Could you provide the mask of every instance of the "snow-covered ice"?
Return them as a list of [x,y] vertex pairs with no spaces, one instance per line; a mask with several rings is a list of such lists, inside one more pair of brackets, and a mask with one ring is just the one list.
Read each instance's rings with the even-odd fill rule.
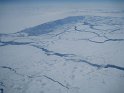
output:
[[[116,16],[86,15],[80,13],[84,12],[88,12],[88,10],[80,11],[69,11],[71,14],[67,17],[48,22],[29,28],[22,30],[18,32],[7,34],[0,34],[0,91],[6,93],[123,93],[124,91],[124,58],[124,17],[120,16],[114,17]],[[94,10],[97,14],[98,12],[103,13],[114,13],[116,12],[123,13],[123,11],[116,11]],[[75,12],[75,15],[72,14]]]

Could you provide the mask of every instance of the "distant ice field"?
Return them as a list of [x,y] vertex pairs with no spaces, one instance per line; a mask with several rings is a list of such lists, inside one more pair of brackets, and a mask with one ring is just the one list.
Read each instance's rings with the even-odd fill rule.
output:
[[0,33],[12,33],[17,32],[26,28],[32,27],[40,24],[52,21],[63,18],[70,16],[87,15],[93,15],[100,16],[98,15],[105,16],[124,16],[123,4],[119,3],[121,4],[114,3],[116,4],[106,3],[105,4],[103,3],[99,4],[95,3],[89,3],[91,4],[85,3],[80,3],[76,2],[78,3],[11,3],[3,4],[5,3],[0,3]]

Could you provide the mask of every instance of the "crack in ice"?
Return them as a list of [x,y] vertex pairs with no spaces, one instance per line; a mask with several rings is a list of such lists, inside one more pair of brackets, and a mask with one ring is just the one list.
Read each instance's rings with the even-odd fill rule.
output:
[[0,82],[0,86],[6,87],[5,86],[3,82]]
[[10,67],[6,66],[0,66],[0,68],[7,69],[11,71],[20,76],[25,77],[25,76],[29,78],[32,78],[32,76],[26,75],[19,73],[14,69]]
[[89,62],[90,61],[79,59],[66,59],[69,60],[76,62],[80,62],[85,63],[91,66],[96,67],[99,69],[104,68],[113,68],[124,71],[124,67],[117,66],[112,64],[105,64],[107,65],[102,64],[102,65]]
[[53,79],[52,78],[45,75],[43,75],[43,76],[52,81],[57,83],[63,87],[67,89],[68,89],[70,88],[66,86],[60,82]]
[[12,45],[26,45],[34,42],[16,42],[12,41],[4,42],[0,41],[0,43],[2,43],[2,45],[0,45],[1,46]]
[[31,46],[33,46],[40,49],[46,53],[44,54],[51,55],[55,55],[60,57],[64,57],[75,56],[74,54],[65,54],[59,53],[52,51],[49,50],[45,48],[39,46],[33,45]]
[[124,41],[124,39],[107,39],[103,41],[97,41],[90,39],[77,39],[79,40],[83,40],[95,43],[104,43],[112,41],[110,42],[114,41],[112,42],[116,41],[117,42]]

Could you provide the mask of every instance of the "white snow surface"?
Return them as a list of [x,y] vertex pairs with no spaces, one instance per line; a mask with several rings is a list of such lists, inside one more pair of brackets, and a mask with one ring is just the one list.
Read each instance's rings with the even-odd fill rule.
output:
[[[79,14],[77,11],[75,14],[64,18],[63,17],[57,20],[51,21],[37,26],[22,30],[18,32],[10,34],[1,34],[0,37],[0,92],[5,91],[2,93],[123,93],[124,91],[124,58],[124,17],[120,16],[115,16],[87,15]],[[106,13],[114,11],[99,11]],[[78,10],[83,13],[83,10]],[[94,12],[98,12],[96,9]]]

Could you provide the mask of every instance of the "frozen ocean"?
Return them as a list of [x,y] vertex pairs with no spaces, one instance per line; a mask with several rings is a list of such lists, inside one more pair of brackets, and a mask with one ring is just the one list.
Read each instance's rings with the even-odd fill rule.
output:
[[108,3],[100,4],[95,2],[90,3],[86,2],[85,3],[59,2],[44,2],[39,0],[38,3],[30,2],[21,2],[17,3],[16,0],[13,0],[13,2],[1,2],[0,7],[0,93],[124,93],[124,29],[124,8],[122,3]]

